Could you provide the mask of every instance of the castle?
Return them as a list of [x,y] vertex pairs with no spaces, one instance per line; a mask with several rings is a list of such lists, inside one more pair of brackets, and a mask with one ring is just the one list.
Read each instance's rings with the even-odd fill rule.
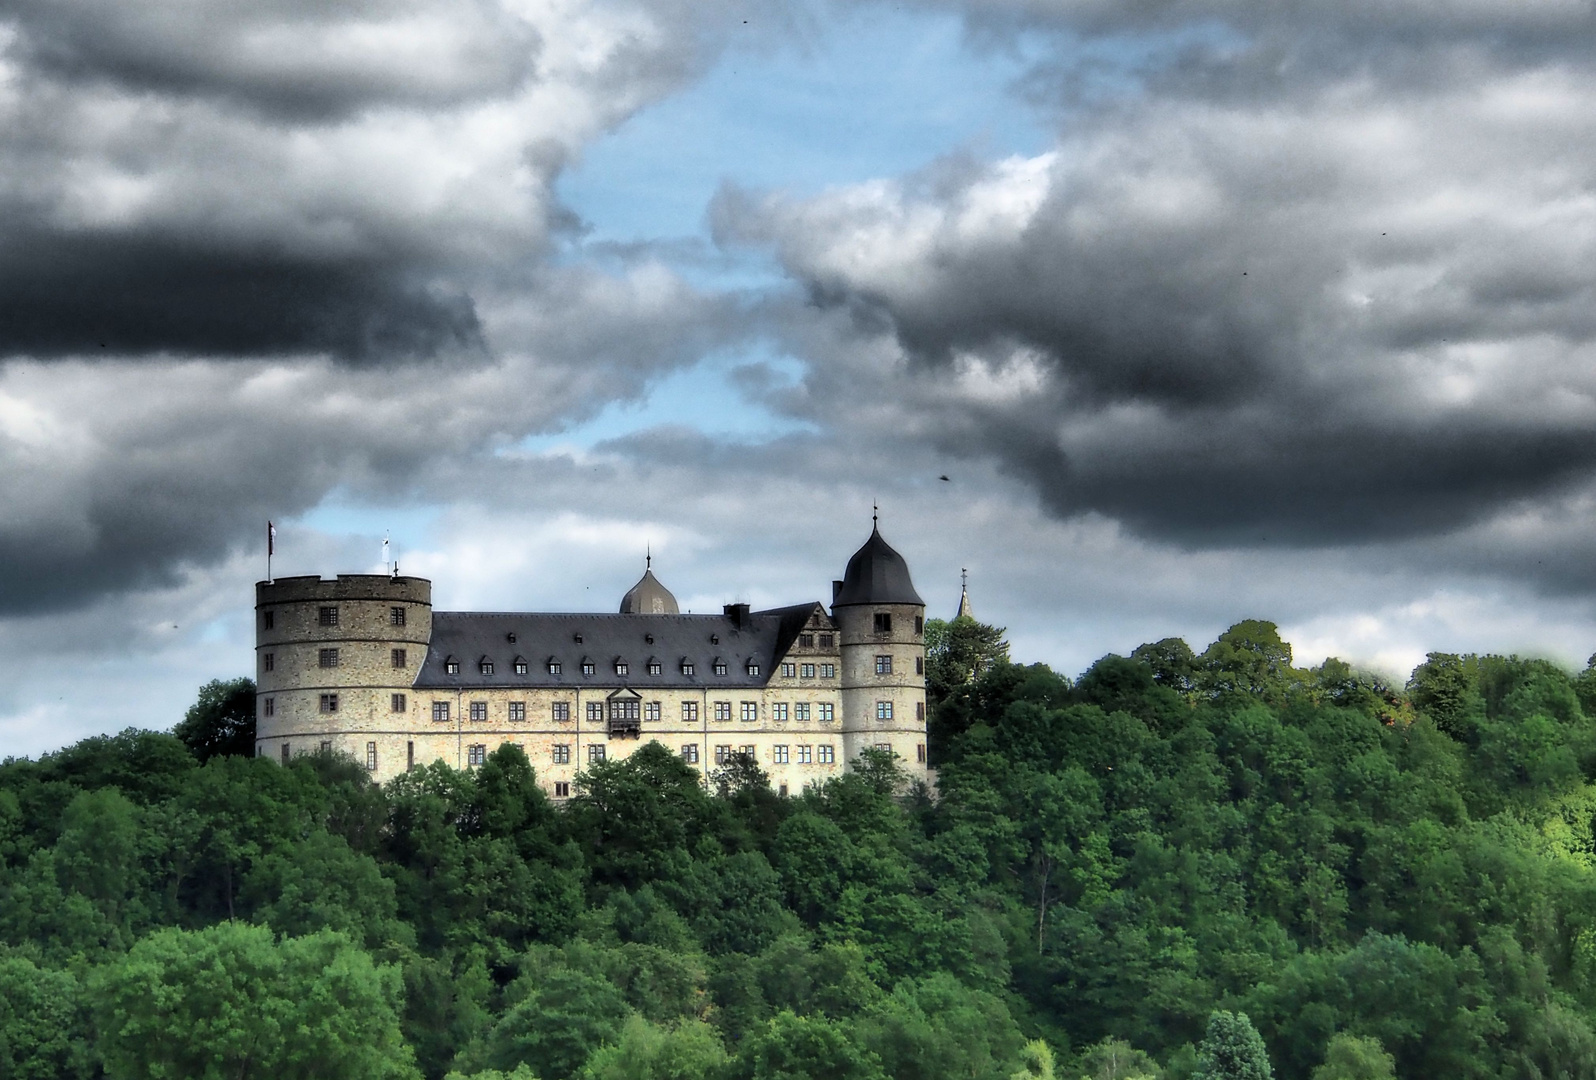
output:
[[819,601],[762,611],[731,603],[719,614],[681,614],[674,597],[648,567],[614,614],[433,612],[430,580],[393,573],[280,578],[256,583],[257,754],[280,759],[318,750],[352,755],[381,781],[433,760],[468,769],[502,743],[520,744],[552,797],[567,798],[578,771],[657,740],[706,775],[738,754],[751,756],[784,794],[843,771],[867,748],[891,750],[913,778],[926,778],[924,608],[904,560],[875,529],[834,584],[830,612]]

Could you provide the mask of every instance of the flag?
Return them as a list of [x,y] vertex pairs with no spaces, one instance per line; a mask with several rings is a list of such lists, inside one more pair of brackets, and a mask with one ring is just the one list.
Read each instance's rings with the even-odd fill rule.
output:
[[275,526],[269,519],[268,524],[268,556],[274,555]]

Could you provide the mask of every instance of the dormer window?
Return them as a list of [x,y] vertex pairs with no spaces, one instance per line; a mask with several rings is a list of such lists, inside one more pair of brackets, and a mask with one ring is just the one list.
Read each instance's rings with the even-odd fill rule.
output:
[[614,668],[616,676],[627,676],[629,673],[629,665],[627,661],[617,658],[614,662]]
[[454,656],[450,656],[445,659],[444,666],[446,674],[453,675],[458,675],[460,668],[459,662]]
[[550,657],[547,662],[547,670],[550,675],[558,675],[562,673],[562,663],[557,659]]
[[528,664],[524,657],[518,656],[513,661],[514,673],[518,675],[526,675],[528,672]]
[[512,644],[517,643],[517,636],[515,632],[509,632],[507,635],[507,641]]
[[681,674],[685,676],[690,676],[694,675],[695,667],[691,661],[684,657],[680,662],[679,666]]
[[583,675],[592,676],[595,672],[595,666],[592,660],[584,657],[581,662],[581,670]]
[[656,658],[650,658],[647,664],[647,671],[650,676],[659,676],[662,672],[662,665]]
[[711,644],[720,644],[720,639],[718,634],[712,634],[709,639]]
[[479,660],[478,666],[480,675],[490,675],[494,674],[494,662],[485,656]]
[[645,643],[649,644],[651,645],[655,643],[654,635],[651,634],[653,633],[645,634]]
[[584,643],[584,638],[582,633],[579,632],[574,635],[574,639],[575,643],[580,644]]
[[760,673],[760,665],[751,661],[747,665],[747,672],[750,677],[757,677]]
[[714,675],[723,676],[727,674],[727,666],[721,658],[718,657],[714,659],[712,667]]

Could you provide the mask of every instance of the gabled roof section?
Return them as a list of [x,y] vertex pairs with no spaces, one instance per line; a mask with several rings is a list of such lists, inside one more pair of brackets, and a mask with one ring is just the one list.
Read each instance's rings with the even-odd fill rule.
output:
[[[819,605],[812,604],[747,615],[739,622],[723,615],[697,615],[434,612],[431,643],[414,685],[417,690],[513,688],[612,688],[626,685],[645,692],[649,688],[743,688],[764,686],[786,648]],[[483,675],[479,664],[463,665],[452,675],[445,670],[446,656],[480,657],[495,661],[493,674]],[[633,657],[627,676],[617,676],[612,663],[596,662],[594,675],[582,675],[581,663],[601,657]],[[634,659],[651,654],[679,659],[662,664],[660,675],[652,675]],[[520,654],[547,658],[516,675],[512,658]],[[727,675],[713,675],[712,660],[718,656],[725,662]],[[550,660],[561,663],[561,674],[549,674]],[[694,665],[693,675],[682,674],[683,661]],[[758,665],[759,676],[748,675],[748,664]]]

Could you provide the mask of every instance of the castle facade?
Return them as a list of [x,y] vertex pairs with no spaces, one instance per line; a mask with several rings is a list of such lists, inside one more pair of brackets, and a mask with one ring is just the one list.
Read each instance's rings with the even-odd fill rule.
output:
[[834,584],[830,610],[817,601],[759,612],[731,603],[719,615],[684,614],[650,568],[621,601],[619,613],[434,612],[428,579],[379,574],[284,578],[257,583],[257,754],[286,761],[294,754],[328,751],[351,755],[381,781],[437,759],[467,769],[505,742],[522,746],[552,797],[569,797],[576,773],[596,762],[628,755],[645,742],[657,740],[706,775],[738,755],[750,755],[784,794],[843,771],[867,748],[891,750],[912,777],[926,778],[924,603],[914,589],[905,560],[875,530]]

